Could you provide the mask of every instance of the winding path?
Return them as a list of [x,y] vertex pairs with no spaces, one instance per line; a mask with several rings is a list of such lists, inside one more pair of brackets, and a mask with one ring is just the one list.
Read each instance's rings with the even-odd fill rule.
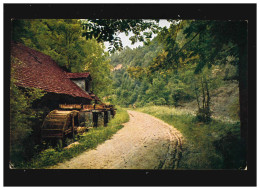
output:
[[158,119],[150,115],[144,113],[133,111],[128,111],[130,118],[129,122],[125,123],[123,128],[121,129],[110,139],[101,144],[95,149],[87,151],[76,157],[70,160],[52,167],[50,169],[177,169],[181,154],[182,134],[173,127]]

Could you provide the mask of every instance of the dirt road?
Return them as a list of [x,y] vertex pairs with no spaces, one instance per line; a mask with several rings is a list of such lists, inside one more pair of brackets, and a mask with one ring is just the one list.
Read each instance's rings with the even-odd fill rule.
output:
[[76,157],[70,160],[50,168],[53,169],[176,169],[180,158],[181,152],[182,137],[181,133],[171,126],[156,118],[147,114],[134,111],[128,111],[130,117],[130,121],[124,124],[124,127],[116,133],[113,137],[97,147],[96,149],[87,151]]

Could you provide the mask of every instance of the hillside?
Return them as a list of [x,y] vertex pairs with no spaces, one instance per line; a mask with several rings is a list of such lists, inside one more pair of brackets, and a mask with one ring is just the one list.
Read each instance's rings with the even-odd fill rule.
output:
[[[195,114],[198,110],[198,100],[201,107],[206,103],[207,97],[209,100],[209,107],[213,118],[217,118],[222,120],[239,121],[239,105],[238,100],[239,94],[238,81],[236,81],[238,68],[233,62],[237,59],[231,56],[227,56],[223,65],[223,63],[204,69],[198,74],[194,72],[196,65],[191,61],[183,63],[183,67],[176,70],[171,70],[167,71],[161,70],[153,72],[149,71],[149,69],[153,69],[154,64],[157,64],[157,60],[166,53],[162,49],[163,45],[161,45],[157,39],[154,39],[149,46],[139,47],[135,49],[125,48],[122,52],[110,55],[110,59],[112,81],[112,88],[110,96],[110,101],[114,104],[118,104],[124,107],[139,107],[155,105],[166,105],[187,110]],[[208,90],[209,97],[206,96]]]
[[[234,121],[239,121],[239,93],[238,82],[232,81],[228,81],[230,82],[226,82],[226,84],[220,87],[212,92],[211,101],[211,107],[212,115],[213,117],[221,120]],[[194,99],[194,101],[183,103],[182,107],[180,108],[188,110],[193,113],[197,112],[197,103]]]

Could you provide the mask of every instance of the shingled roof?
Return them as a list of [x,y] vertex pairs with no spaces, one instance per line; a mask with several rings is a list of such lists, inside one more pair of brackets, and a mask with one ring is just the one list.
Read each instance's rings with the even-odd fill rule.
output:
[[[11,42],[11,55],[19,60],[20,64],[14,64],[13,67],[15,71],[14,74],[14,78],[17,79],[16,85],[24,87],[38,88],[43,90],[47,92],[52,92],[62,94],[70,95],[74,97],[79,97],[83,98],[92,99],[90,95],[79,87],[73,82],[69,79],[68,74],[59,67],[55,61],[51,59],[51,57],[40,52],[32,49],[23,45],[23,44]],[[86,76],[86,73],[83,74]]]

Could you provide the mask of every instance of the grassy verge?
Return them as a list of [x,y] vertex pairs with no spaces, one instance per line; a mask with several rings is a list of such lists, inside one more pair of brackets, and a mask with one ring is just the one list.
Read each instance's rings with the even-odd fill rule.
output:
[[43,151],[39,154],[34,157],[30,162],[20,164],[17,168],[46,168],[55,164],[63,162],[72,158],[87,150],[97,147],[97,145],[102,143],[108,139],[120,129],[123,127],[122,123],[124,123],[128,121],[129,120],[129,116],[125,109],[123,109],[119,107],[118,109],[117,107],[117,113],[114,118],[110,121],[107,127],[100,127],[91,129],[87,132],[83,133],[82,135],[78,136],[78,143],[73,145],[72,147],[68,149],[64,148],[60,149],[61,148],[53,148],[51,147]]
[[166,106],[148,106],[150,107],[139,108],[135,110],[138,111],[144,112],[154,116],[164,121],[178,129],[182,133],[185,138],[183,149],[182,158],[180,162],[179,169],[237,169],[244,168],[244,149],[240,139],[240,123],[222,122],[223,121],[213,120],[207,124],[196,121],[195,116],[180,109],[171,108]]

